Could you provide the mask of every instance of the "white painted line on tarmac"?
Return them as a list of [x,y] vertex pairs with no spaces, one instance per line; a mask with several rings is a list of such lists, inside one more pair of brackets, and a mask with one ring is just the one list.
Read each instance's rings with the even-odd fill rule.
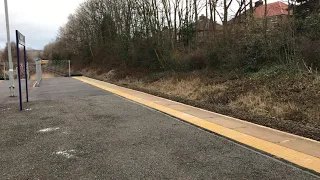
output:
[[7,109],[3,109],[0,111],[8,111],[12,109],[10,108],[5,108]]
[[280,142],[280,144],[284,144],[285,143],[290,142],[290,140],[284,140]]
[[55,128],[47,128],[37,131],[43,133],[56,131],[60,129],[59,127]]
[[35,88],[37,83],[37,81],[35,82],[34,83],[32,87]]
[[76,155],[74,155],[76,151],[72,149],[73,150],[69,150],[59,151],[55,152],[54,154],[62,156],[69,159],[75,156]]

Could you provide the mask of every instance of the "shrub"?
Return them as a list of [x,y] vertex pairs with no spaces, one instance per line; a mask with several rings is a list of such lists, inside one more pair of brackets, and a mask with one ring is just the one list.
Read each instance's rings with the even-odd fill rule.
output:
[[187,64],[187,70],[198,70],[203,69],[207,67],[208,67],[209,58],[208,58],[207,54],[204,50],[198,49],[194,51],[189,53],[185,58],[185,60]]
[[300,55],[302,59],[308,68],[319,69],[320,69],[320,40],[313,41],[309,39],[305,38],[303,38],[300,40],[299,47]]

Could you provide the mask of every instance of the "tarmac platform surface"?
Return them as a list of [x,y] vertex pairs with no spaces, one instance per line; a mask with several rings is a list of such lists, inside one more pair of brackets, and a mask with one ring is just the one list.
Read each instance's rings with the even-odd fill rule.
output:
[[0,82],[0,179],[299,179],[320,179],[317,175],[244,146],[199,128],[157,111],[125,99],[111,93],[72,78],[53,78],[44,80],[39,88],[31,88],[29,93],[30,103],[24,103],[24,111],[20,112],[17,101],[7,101],[6,93],[9,89],[4,87],[6,82]]

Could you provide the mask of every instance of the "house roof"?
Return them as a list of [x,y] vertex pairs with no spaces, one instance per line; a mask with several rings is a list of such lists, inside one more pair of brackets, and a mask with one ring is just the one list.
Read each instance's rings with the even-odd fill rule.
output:
[[[273,3],[267,4],[267,15],[268,17],[275,16],[284,15],[288,15],[289,13],[288,9],[288,5],[282,2],[278,1]],[[254,17],[257,18],[263,18],[265,13],[265,5],[258,6],[260,7],[255,8],[254,13]]]

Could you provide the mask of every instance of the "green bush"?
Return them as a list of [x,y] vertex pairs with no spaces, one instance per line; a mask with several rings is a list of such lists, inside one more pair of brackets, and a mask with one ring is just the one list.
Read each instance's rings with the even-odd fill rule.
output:
[[215,51],[210,52],[208,54],[209,62],[209,66],[212,68],[219,68],[221,64],[221,61],[217,52]]

